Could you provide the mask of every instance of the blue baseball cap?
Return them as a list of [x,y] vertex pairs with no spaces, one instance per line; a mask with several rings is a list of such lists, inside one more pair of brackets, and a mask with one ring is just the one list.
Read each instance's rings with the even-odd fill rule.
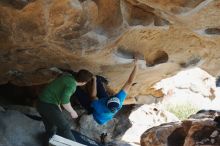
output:
[[108,99],[107,104],[107,106],[111,112],[114,112],[119,109],[120,104],[120,100],[116,97],[110,97],[112,98]]

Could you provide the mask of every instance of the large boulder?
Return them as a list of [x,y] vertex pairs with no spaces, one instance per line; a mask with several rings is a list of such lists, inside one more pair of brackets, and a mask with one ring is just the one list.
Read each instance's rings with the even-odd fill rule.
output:
[[[109,144],[114,142],[118,139],[118,143],[123,143],[121,140],[127,129],[131,127],[131,123],[129,119],[128,118],[131,112],[134,107],[132,106],[125,106],[117,113],[115,117],[104,125],[100,125],[94,120],[92,115],[89,115],[83,114],[80,118],[78,126],[76,128],[80,133],[85,135],[97,141],[98,142],[108,143]],[[102,136],[104,136],[103,139],[102,141]],[[103,135],[108,134],[105,136]],[[123,142],[126,143],[128,142]]]
[[5,146],[15,146],[13,145],[21,146],[25,146],[29,145],[36,146],[42,146],[44,143],[44,127],[42,122],[34,120],[20,112],[13,110],[9,110],[5,111],[1,111],[0,114],[0,145]]
[[[207,117],[208,113],[207,111],[201,111],[197,114],[200,114],[200,117],[196,115],[196,119],[193,119],[194,116],[187,120],[185,120],[181,122],[175,122],[163,124],[159,126],[154,127],[144,132],[141,137],[141,146],[175,146],[173,145],[184,146],[205,145],[211,145],[215,146],[220,144],[220,131],[218,125],[219,120],[214,119],[218,116],[213,116],[214,111],[210,112],[209,111],[210,115],[211,116]],[[205,116],[201,116],[203,112]]]

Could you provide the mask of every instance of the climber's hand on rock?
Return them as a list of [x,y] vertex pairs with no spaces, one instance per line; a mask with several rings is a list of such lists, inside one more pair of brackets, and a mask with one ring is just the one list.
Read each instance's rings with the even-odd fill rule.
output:
[[70,113],[72,118],[75,119],[79,116],[78,115],[75,111],[73,111]]

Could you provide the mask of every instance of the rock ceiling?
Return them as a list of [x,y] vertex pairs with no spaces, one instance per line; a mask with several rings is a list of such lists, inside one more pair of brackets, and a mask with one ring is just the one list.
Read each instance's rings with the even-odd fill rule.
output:
[[[4,84],[9,82],[19,86],[28,86],[46,83],[53,79],[56,75],[52,71],[54,67],[70,68],[76,70],[83,68],[89,69],[94,73],[102,75],[106,77],[110,80],[110,88],[115,91],[119,90],[127,78],[132,68],[132,58],[133,54],[138,54],[139,62],[139,72],[136,80],[137,84],[133,86],[129,95],[133,97],[137,95],[146,95],[161,96],[160,91],[156,91],[151,87],[161,79],[169,77],[182,70],[196,66],[215,76],[220,75],[220,0],[61,0],[1,0],[0,5],[0,61],[1,65],[0,72],[0,84]],[[135,102],[132,97],[130,103]]]

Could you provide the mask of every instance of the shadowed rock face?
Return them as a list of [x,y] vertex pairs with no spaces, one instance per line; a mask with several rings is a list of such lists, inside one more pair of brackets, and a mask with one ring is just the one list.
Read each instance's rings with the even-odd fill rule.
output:
[[177,128],[168,138],[168,145],[171,146],[183,146],[186,135],[186,134],[183,128]]
[[11,84],[3,84],[5,85],[0,85],[0,105],[27,105],[32,106],[37,103],[36,102],[39,94],[46,85],[47,84],[43,85],[27,86],[18,86]]
[[[137,53],[141,61],[140,68],[136,80],[137,84],[131,88],[126,103],[136,103],[135,96],[140,95],[153,95],[159,91],[152,91],[152,86],[158,81],[166,77],[173,75],[183,69],[187,69],[191,67],[200,67],[215,76],[219,74],[219,69],[220,63],[217,59],[220,57],[219,48],[218,26],[220,26],[220,9],[218,1],[204,0],[189,1],[175,0],[151,0],[147,1],[139,0],[93,0],[52,0],[19,0],[11,1],[1,0],[0,5],[0,61],[1,65],[0,74],[0,84],[5,84],[9,83],[21,86],[30,86],[48,83],[56,77],[51,68],[56,67],[71,69],[76,71],[83,68],[91,70],[91,72],[105,76],[110,80],[109,88],[117,93],[128,77],[132,67],[132,56]],[[203,33],[194,33],[199,30],[203,30]],[[205,34],[217,34],[209,37]]]
[[[0,121],[0,144],[5,146],[18,145],[26,145],[41,146],[45,144],[44,142],[45,140],[43,123],[39,121],[34,120],[18,111],[14,110],[10,110],[2,111],[0,113],[1,120]],[[29,114],[33,114],[33,112],[29,112]],[[36,112],[33,108],[32,111],[34,111]]]
[[220,35],[220,29],[218,28],[209,28],[205,30],[206,33],[212,35]]
[[11,7],[18,9],[22,9],[28,4],[35,1],[36,0],[3,0],[1,1],[7,5],[13,6]]
[[156,52],[152,52],[146,59],[146,65],[149,66],[153,66],[158,64],[165,63],[167,62],[169,58],[167,53],[166,52],[161,50],[157,50]]

